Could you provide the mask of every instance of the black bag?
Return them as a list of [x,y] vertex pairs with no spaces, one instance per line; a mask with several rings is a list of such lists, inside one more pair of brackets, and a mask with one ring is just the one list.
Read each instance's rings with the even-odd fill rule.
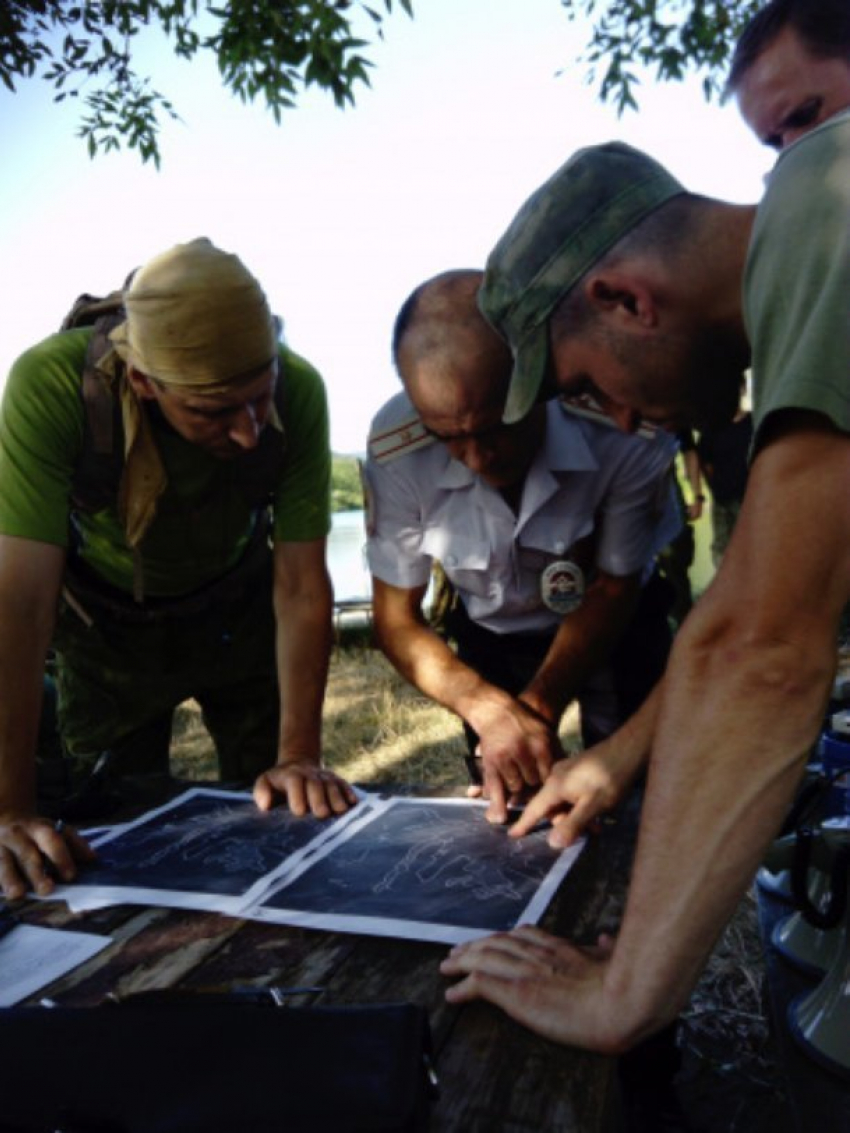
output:
[[288,1133],[344,1133],[358,1131],[421,1131],[427,1128],[431,1096],[428,1017],[423,1008],[408,1004],[273,1009],[198,996],[197,1003],[168,1005],[157,1002],[91,1008],[35,1007],[0,1009],[0,1130],[4,1133]]

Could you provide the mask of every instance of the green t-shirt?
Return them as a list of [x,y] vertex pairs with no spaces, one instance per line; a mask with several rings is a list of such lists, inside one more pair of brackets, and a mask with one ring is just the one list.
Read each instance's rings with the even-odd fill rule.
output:
[[[85,412],[80,387],[90,329],[84,328],[53,335],[21,355],[10,372],[0,411],[0,533],[68,547],[73,542],[83,560],[109,583],[127,591],[132,589],[133,561],[114,505],[94,513],[74,509],[71,502],[72,475],[83,446]],[[152,596],[183,595],[219,577],[237,562],[252,528],[252,506],[233,481],[231,462],[219,460],[181,437],[154,413],[149,416],[169,483],[158,504],[156,517],[141,544],[145,592]],[[281,381],[284,385],[285,463],[274,498],[274,540],[300,542],[325,537],[330,529],[330,457],[327,405],[322,379],[308,363],[281,345]]]
[[769,414],[787,408],[814,410],[826,414],[839,429],[850,432],[850,145],[850,114],[831,119],[780,154],[756,217],[744,278],[744,315],[752,349],[754,420],[756,438]]

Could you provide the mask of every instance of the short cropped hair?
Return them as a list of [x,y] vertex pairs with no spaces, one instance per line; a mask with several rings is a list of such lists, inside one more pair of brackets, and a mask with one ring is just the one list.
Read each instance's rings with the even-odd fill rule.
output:
[[712,202],[698,194],[684,192],[666,202],[627,233],[595,264],[559,302],[550,315],[550,334],[553,342],[584,333],[590,333],[601,324],[601,314],[586,296],[582,283],[590,274],[615,268],[631,256],[649,256],[679,270],[688,270],[688,264],[699,258],[701,218]]
[[745,74],[783,29],[790,28],[797,34],[812,55],[822,58],[843,58],[850,61],[850,3],[846,0],[770,0],[748,23],[737,41],[725,90],[727,96],[735,92]]

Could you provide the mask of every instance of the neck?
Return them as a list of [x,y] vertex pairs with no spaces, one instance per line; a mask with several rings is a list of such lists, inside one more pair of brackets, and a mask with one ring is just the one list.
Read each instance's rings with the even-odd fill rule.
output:
[[695,277],[696,298],[702,312],[701,321],[722,328],[746,342],[742,301],[743,293],[742,282],[757,206],[738,206],[718,202],[707,218],[700,247],[701,254],[699,275]]

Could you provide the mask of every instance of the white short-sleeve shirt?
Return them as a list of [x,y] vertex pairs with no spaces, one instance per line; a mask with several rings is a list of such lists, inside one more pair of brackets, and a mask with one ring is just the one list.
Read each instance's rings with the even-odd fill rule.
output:
[[428,586],[433,560],[438,560],[461,596],[470,618],[496,633],[543,632],[558,625],[564,616],[548,608],[542,598],[542,576],[549,564],[566,560],[575,563],[589,580],[597,569],[618,577],[639,573],[646,579],[651,574],[655,554],[675,537],[683,524],[670,479],[677,441],[660,431],[649,440],[576,415],[557,401],[548,403],[545,438],[526,477],[518,513],[513,511],[499,492],[450,455],[448,447],[425,434],[405,393],[398,394],[379,411],[372,424],[366,468],[368,559],[373,576],[402,590]]

